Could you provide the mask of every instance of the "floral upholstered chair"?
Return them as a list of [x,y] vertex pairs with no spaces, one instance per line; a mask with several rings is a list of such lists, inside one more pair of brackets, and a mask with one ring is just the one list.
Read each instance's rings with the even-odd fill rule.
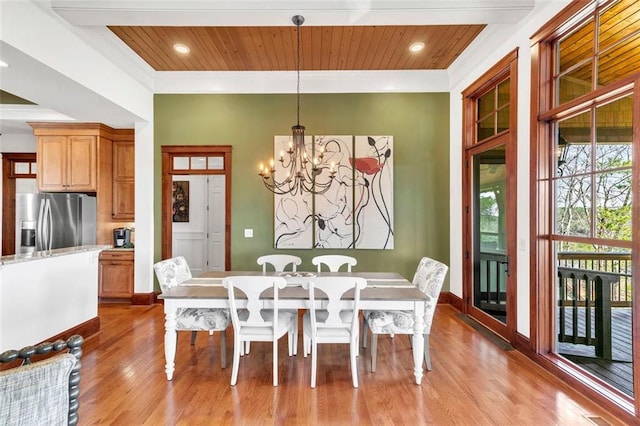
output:
[[[220,331],[221,349],[221,362],[222,368],[226,368],[226,336],[225,332],[227,328],[231,323],[231,317],[229,309],[225,308],[181,308],[176,313],[176,331],[192,331],[191,344],[194,345],[197,331],[209,331],[209,334],[213,334],[213,331]],[[178,255],[178,257],[167,259],[154,264],[154,270],[161,288],[163,292],[169,289],[180,285],[184,282],[192,278],[192,274],[184,257]]]
[[[424,357],[427,370],[431,370],[429,339],[432,323],[439,295],[449,267],[440,262],[424,256],[420,261],[413,279],[413,284],[428,296],[425,306],[424,321]],[[366,347],[367,333],[367,326],[372,331],[371,351],[372,373],[376,370],[377,343],[377,334],[413,334],[414,316],[412,311],[393,311],[371,310],[364,312],[363,333],[363,347]]]

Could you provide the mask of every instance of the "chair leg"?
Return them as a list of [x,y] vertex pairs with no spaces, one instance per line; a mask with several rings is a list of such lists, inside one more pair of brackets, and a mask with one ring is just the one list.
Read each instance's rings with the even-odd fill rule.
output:
[[247,355],[249,354],[250,350],[250,341],[245,341],[245,349],[244,354]]
[[311,368],[311,388],[315,388],[316,387],[316,383],[317,361],[317,343],[315,340],[311,340],[310,344],[311,346],[312,367]]
[[299,326],[299,320],[297,312],[296,315],[294,319],[295,322],[294,327],[293,351],[293,355],[297,356]]
[[192,331],[191,338],[191,345],[194,345],[195,343],[197,333],[196,331]]
[[362,347],[365,348],[367,347],[367,332],[368,324],[366,320],[364,319],[363,318],[362,337]]
[[273,386],[276,387],[278,386],[278,341],[276,338],[273,343]]
[[376,333],[372,333],[371,338],[371,372],[374,373],[376,372],[377,354],[377,337],[378,337]]
[[359,347],[358,342],[360,341],[356,338],[351,342],[350,347],[351,369],[353,388],[358,388],[358,377],[356,357],[359,351]]
[[303,332],[303,356],[306,358],[308,355],[310,351],[310,349],[311,343],[309,338],[306,333],[307,332]]
[[221,361],[221,368],[226,368],[227,366],[226,342],[226,330],[221,330],[220,333],[220,339]]
[[231,386],[235,386],[237,382],[239,365],[241,348],[241,345],[244,345],[244,342],[239,341],[238,336],[234,336],[234,351],[232,371],[231,380]]
[[429,338],[430,334],[425,334],[424,337],[424,357],[427,371],[431,371],[432,369],[431,364],[430,353]]

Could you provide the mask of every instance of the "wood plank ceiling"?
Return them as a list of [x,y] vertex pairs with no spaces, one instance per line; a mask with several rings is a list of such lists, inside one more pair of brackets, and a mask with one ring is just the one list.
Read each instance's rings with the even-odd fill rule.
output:
[[[409,26],[301,26],[300,69],[304,71],[360,70],[414,70],[447,69],[483,29],[485,25],[417,25]],[[156,71],[296,71],[296,26],[286,27],[179,27],[157,26],[109,26],[110,30]],[[186,44],[192,51],[188,54],[179,54],[172,49],[175,43]],[[409,52],[409,46],[417,41],[426,44],[421,52]]]

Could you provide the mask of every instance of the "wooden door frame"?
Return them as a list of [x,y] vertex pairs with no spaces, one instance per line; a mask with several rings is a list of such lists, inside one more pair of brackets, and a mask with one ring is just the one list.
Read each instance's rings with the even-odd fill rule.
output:
[[[230,250],[231,230],[231,155],[232,147],[228,145],[182,146],[161,146],[162,162],[162,195],[161,200],[162,209],[161,249],[162,259],[172,258],[172,195],[173,175],[225,175],[225,270],[231,270],[231,254]],[[223,157],[223,169],[211,169],[203,170],[199,169],[179,170],[173,170],[174,157]]]
[[[517,344],[517,233],[517,107],[518,100],[517,91],[517,75],[518,49],[515,49],[493,66],[463,92],[463,142],[462,147],[463,217],[463,296],[462,311],[466,314],[472,314],[484,325],[499,334],[513,345]],[[489,315],[477,315],[477,309],[473,307],[473,282],[474,272],[472,255],[473,251],[473,206],[472,165],[470,161],[473,155],[504,143],[507,158],[506,181],[508,194],[506,210],[510,212],[507,222],[507,252],[510,256],[509,268],[511,272],[507,280],[507,321],[506,326]],[[509,77],[510,98],[509,109],[509,129],[477,144],[475,123],[477,99],[493,87]]]
[[22,163],[27,162],[32,163],[36,163],[36,153],[9,153],[2,153],[2,172],[3,176],[2,191],[2,206],[3,210],[2,221],[2,256],[15,254],[15,228],[16,178],[36,178],[36,174],[20,175],[16,177],[15,170],[15,163]]

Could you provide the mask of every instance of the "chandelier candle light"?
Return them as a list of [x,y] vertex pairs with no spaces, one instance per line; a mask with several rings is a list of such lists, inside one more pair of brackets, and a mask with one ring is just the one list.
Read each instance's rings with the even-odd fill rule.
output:
[[[297,39],[297,124],[292,127],[292,137],[286,150],[281,151],[278,160],[287,174],[283,179],[277,179],[274,159],[270,160],[269,165],[265,166],[261,163],[259,169],[259,173],[266,188],[276,194],[282,195],[287,194],[296,195],[305,192],[316,194],[322,194],[329,189],[334,179],[336,171],[334,162],[329,166],[322,164],[325,154],[323,145],[318,148],[318,155],[309,160],[305,147],[305,127],[300,124],[300,27],[304,22],[304,17],[300,15],[292,16],[292,22],[296,25]],[[315,178],[328,168],[328,180],[320,182]]]

